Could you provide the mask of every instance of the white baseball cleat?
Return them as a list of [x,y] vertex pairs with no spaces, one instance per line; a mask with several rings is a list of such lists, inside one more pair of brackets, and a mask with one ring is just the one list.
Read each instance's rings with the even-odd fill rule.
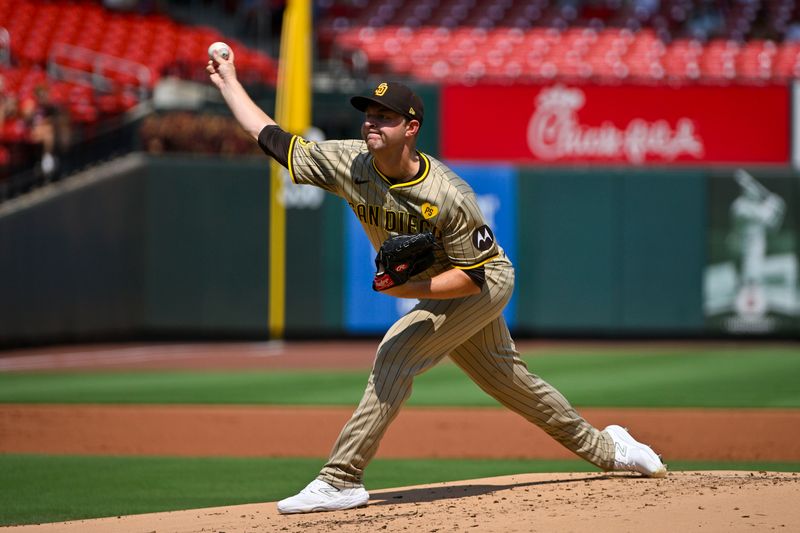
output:
[[631,436],[625,428],[617,425],[610,425],[603,430],[610,435],[615,445],[615,458],[613,470],[638,472],[646,476],[658,478],[665,476],[667,471],[659,456],[648,446],[637,441]]
[[339,489],[322,480],[315,479],[296,495],[282,500],[277,503],[277,510],[282,514],[303,513],[325,511],[342,510],[365,506],[369,499],[369,494],[362,485],[354,488]]

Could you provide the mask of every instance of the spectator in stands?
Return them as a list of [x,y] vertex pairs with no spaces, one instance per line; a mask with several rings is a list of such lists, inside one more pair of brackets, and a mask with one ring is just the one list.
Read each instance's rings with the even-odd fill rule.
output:
[[783,39],[787,42],[795,42],[800,41],[800,22],[794,21],[788,25]]
[[2,128],[0,135],[6,143],[20,143],[26,141],[27,133],[24,122],[21,117],[18,99],[15,95],[10,95],[5,97],[3,101],[2,118]]
[[57,147],[56,140],[56,110],[46,98],[46,91],[40,90],[38,94],[45,101],[38,101],[32,96],[24,98],[20,104],[20,116],[27,132],[28,140],[33,144],[41,146],[41,158],[39,162],[40,169],[43,175],[48,178],[53,177],[58,169]]
[[71,118],[66,108],[57,104],[52,100],[49,86],[42,84],[35,87],[35,97],[42,112],[48,119],[53,126],[54,142],[54,152],[57,157],[66,152],[73,140],[72,123]]
[[1,72],[0,75],[0,180],[4,179],[8,176],[10,167],[11,157],[10,151],[7,147],[3,145],[3,130],[5,122],[6,106],[6,102],[7,98],[5,88],[5,80]]
[[2,125],[3,115],[3,111],[4,103],[6,99],[5,79],[2,73],[0,73],[0,126]]
[[164,11],[163,0],[103,0],[104,7],[110,10],[114,11],[137,12],[143,14],[149,14]]
[[636,18],[641,21],[649,21],[657,14],[660,8],[660,0],[633,0],[632,5],[633,13]]
[[40,145],[33,143],[30,136],[30,131],[23,114],[22,107],[16,96],[12,95],[4,97],[2,109],[2,129],[0,129],[0,139],[5,147],[5,158],[8,162],[3,173],[7,176],[32,168],[40,159],[41,149]]
[[3,132],[7,121],[13,117],[16,112],[16,100],[13,94],[6,92],[5,77],[0,73],[0,139],[4,138]]
[[719,8],[715,2],[705,0],[698,3],[695,7],[690,19],[687,23],[687,30],[690,36],[703,41],[722,36],[725,24],[725,19]]
[[138,0],[103,0],[103,6],[107,9],[113,11],[132,11],[136,8],[138,4]]

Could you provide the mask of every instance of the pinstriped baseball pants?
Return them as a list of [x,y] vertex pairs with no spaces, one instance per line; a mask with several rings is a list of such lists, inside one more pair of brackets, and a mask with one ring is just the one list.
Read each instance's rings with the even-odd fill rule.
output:
[[452,300],[424,300],[395,323],[385,335],[377,351],[376,359],[362,400],[340,434],[332,450],[329,460],[318,477],[339,488],[345,488],[362,483],[364,470],[377,451],[381,438],[411,392],[413,378],[430,368],[447,355],[483,390],[505,406],[539,427],[571,451],[602,469],[611,469],[614,457],[614,445],[609,436],[592,426],[575,411],[561,393],[537,376],[528,372],[526,364],[520,358],[501,312],[511,297],[514,281],[513,267],[503,260],[486,264],[486,283],[478,295]]

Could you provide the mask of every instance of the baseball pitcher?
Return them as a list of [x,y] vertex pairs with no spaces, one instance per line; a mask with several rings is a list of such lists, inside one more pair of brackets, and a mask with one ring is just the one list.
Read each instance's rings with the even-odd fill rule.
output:
[[473,190],[448,167],[415,147],[425,117],[421,99],[405,85],[391,81],[382,82],[367,95],[352,97],[351,104],[362,113],[361,139],[311,142],[285,131],[254,103],[237,80],[233,53],[227,59],[215,54],[206,69],[237,120],[267,154],[287,168],[294,183],[315,185],[346,200],[377,252],[373,289],[394,297],[418,299],[419,303],[390,328],[380,343],[363,398],[336,441],[328,461],[318,476],[301,493],[278,502],[279,513],[297,513],[346,509],[366,505],[370,497],[362,484],[364,471],[377,450],[384,433],[411,392],[413,378],[449,356],[480,388],[504,405],[534,423],[570,450],[603,470],[636,471],[646,476],[662,477],[667,469],[651,448],[636,441],[621,426],[610,426],[601,431],[584,420],[557,390],[529,371],[517,352],[502,314],[514,287],[514,269],[479,210]]

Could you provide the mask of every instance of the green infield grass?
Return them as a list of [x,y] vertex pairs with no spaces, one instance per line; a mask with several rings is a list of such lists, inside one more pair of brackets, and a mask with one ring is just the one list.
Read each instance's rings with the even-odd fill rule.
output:
[[[714,349],[692,348],[660,349],[655,353],[608,350],[541,351],[525,357],[530,370],[557,386],[575,406],[603,407],[800,408],[800,388],[796,385],[800,370],[800,350],[790,347],[768,347]],[[36,373],[0,373],[0,403],[149,403],[316,405],[352,405],[358,402],[366,382],[367,371],[169,371]],[[454,365],[446,361],[416,379],[409,406],[497,406],[496,402],[483,393]]]
[[[0,525],[40,523],[89,518],[272,501],[294,494],[316,475],[325,459],[117,457],[48,456],[42,455],[0,455]],[[591,465],[579,460],[544,461],[540,460],[399,460],[377,459],[370,466],[366,479],[368,490],[502,475],[541,472],[598,472]],[[671,470],[741,470],[800,471],[800,463],[724,463],[676,462],[670,465]]]

